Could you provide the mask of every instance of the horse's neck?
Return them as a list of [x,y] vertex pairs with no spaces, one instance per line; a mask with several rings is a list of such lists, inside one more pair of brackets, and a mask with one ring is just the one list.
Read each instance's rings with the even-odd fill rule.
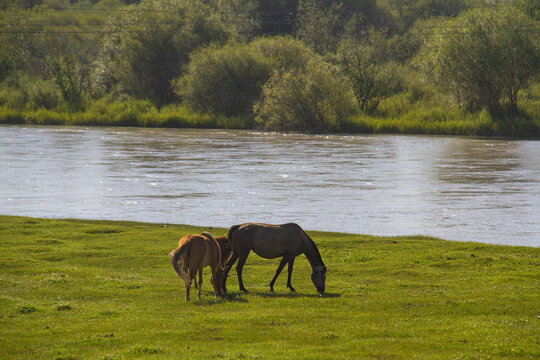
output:
[[315,244],[311,240],[307,239],[304,242],[304,253],[306,257],[310,263],[313,269],[321,267],[325,266],[324,265],[324,263],[323,263],[319,252]]

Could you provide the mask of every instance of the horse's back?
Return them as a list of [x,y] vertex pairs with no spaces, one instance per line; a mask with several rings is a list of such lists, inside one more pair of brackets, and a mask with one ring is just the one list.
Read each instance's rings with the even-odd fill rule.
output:
[[[264,258],[273,258],[285,256],[298,256],[302,251],[303,231],[298,224],[290,223],[280,225],[276,225],[260,223],[246,223],[239,226],[238,230],[234,233],[234,246],[245,251],[252,250],[258,255]],[[230,239],[232,244],[233,239]]]
[[217,243],[214,239],[206,236],[206,235],[191,234],[185,236],[179,241],[179,247],[188,242],[191,243],[190,251],[186,256],[185,262],[189,264],[200,264],[199,267],[205,267],[213,264],[217,261],[219,261],[219,251]]

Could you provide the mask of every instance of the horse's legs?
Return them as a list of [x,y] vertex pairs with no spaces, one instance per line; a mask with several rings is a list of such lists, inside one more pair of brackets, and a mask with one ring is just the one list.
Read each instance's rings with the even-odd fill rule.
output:
[[[199,301],[201,298],[201,292],[203,279],[202,278],[202,266],[198,271],[199,277],[198,286],[198,290],[197,297]],[[197,283],[195,280],[195,284]]]
[[226,293],[227,292],[226,287],[226,280],[229,272],[232,267],[238,258],[238,254],[237,252],[233,250],[233,253],[226,265],[225,268],[222,281],[222,288],[224,293]]
[[242,253],[239,257],[237,267],[236,267],[239,285],[239,288],[241,291],[248,292],[246,288],[244,287],[242,279],[242,271],[246,261],[249,254],[249,252],[246,252],[248,253],[244,255]]
[[211,267],[211,269],[212,275],[210,280],[214,291],[214,296],[217,300],[217,294],[218,296],[221,292],[219,281],[220,278],[218,272],[223,270],[218,266],[214,266],[216,267]]
[[278,277],[288,260],[283,257],[278,267],[274,276],[269,285],[270,287],[270,292],[274,292],[274,291],[273,287]]
[[186,292],[186,296],[185,300],[188,301],[190,301],[190,291],[191,283],[191,279],[190,279],[186,281],[185,282]]
[[291,281],[291,277],[293,269],[294,262],[295,258],[294,257],[288,261],[288,275],[287,286],[293,293],[295,290],[292,286]]
[[[199,287],[198,283],[195,277],[194,275],[195,282],[194,280],[193,284],[196,290],[197,289],[198,291]],[[202,283],[201,279],[201,275],[200,273],[199,279],[201,282]]]

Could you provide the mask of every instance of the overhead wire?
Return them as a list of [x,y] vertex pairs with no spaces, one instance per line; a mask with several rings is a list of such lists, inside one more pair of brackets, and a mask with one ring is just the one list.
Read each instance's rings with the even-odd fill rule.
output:
[[[66,23],[37,23],[33,24],[11,23],[0,23],[0,34],[94,34],[127,33],[164,32],[170,31],[170,29],[136,29],[122,28],[110,29],[109,26],[150,26],[154,27],[158,26],[175,25],[177,22],[154,22],[150,24],[135,22],[122,22],[118,24],[111,24],[106,22],[72,24]],[[424,25],[411,27],[413,32],[409,32],[402,34],[413,36],[448,35],[459,35],[479,33],[488,33],[493,32],[484,30],[472,31],[462,31],[470,27],[466,25]],[[131,8],[127,9],[105,8],[69,8],[59,9],[37,6],[29,9],[19,5],[8,5],[3,9],[23,9],[29,11],[49,11],[60,12],[64,11],[81,12],[102,12],[139,13],[148,11],[162,13],[170,13],[170,9]],[[540,33],[540,25],[518,24],[503,26],[509,32]],[[287,25],[292,26],[298,23],[297,19],[288,18],[276,20],[261,19],[251,18],[261,25]],[[249,25],[248,20],[238,19],[224,19],[224,15],[237,14],[231,11],[221,10],[214,14],[221,17],[221,21],[232,24],[241,25]],[[257,15],[282,14],[294,15],[296,9],[256,11]],[[386,34],[384,30],[365,30],[365,34],[376,33]],[[87,27],[104,27],[101,29],[87,29]],[[442,29],[449,31],[436,31]],[[408,7],[400,7],[405,10]],[[277,35],[281,32],[273,32]]]

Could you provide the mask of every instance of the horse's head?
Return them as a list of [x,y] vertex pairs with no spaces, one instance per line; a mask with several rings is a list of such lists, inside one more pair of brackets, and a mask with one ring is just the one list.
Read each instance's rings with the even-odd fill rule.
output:
[[324,293],[325,288],[326,270],[326,266],[321,266],[313,269],[313,272],[311,276],[312,281],[314,285],[319,293]]

